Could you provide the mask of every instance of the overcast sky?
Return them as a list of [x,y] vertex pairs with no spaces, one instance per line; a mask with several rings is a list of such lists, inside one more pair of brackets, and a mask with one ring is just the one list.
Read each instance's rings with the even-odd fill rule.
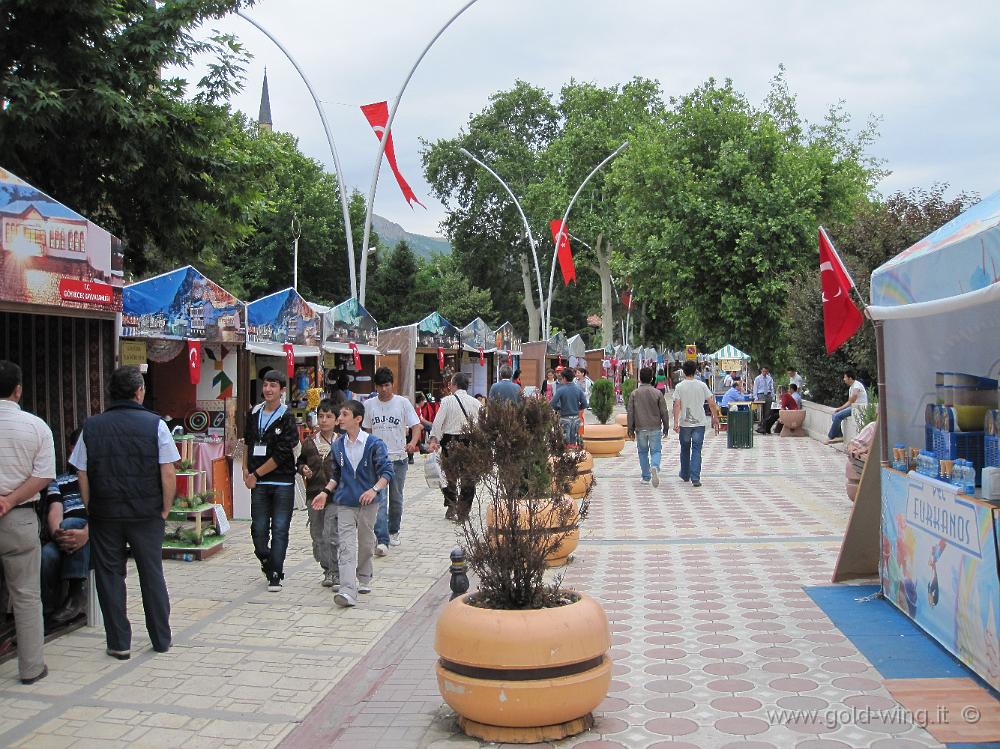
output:
[[[1000,42],[1000,2],[970,2],[845,0],[825,3],[785,0],[674,2],[651,0],[479,0],[452,24],[429,51],[408,86],[392,128],[400,169],[427,208],[408,208],[387,167],[382,170],[375,211],[417,233],[438,234],[444,208],[433,199],[422,176],[418,140],[451,137],[486,104],[489,95],[522,79],[555,92],[571,78],[607,86],[640,76],[659,79],[666,95],[684,94],[709,77],[728,78],[755,103],[760,102],[779,64],[786,65],[788,81],[804,118],[818,121],[832,103],[843,99],[858,128],[872,115],[882,116],[881,136],[872,150],[893,172],[881,187],[883,193],[941,182],[986,195],[1000,188]],[[367,195],[377,142],[358,106],[393,97],[424,45],[465,0],[358,2],[354,0],[261,0],[248,13],[290,49],[322,99],[349,186]],[[299,75],[271,41],[245,21],[234,15],[205,27],[237,34],[255,57],[248,67],[246,88],[231,104],[256,117],[264,68],[268,74],[274,128],[297,135],[302,150],[334,170],[319,118]]]

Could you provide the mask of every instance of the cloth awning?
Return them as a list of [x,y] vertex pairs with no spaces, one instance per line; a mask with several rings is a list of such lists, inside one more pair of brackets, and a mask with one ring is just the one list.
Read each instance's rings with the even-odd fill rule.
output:
[[[350,344],[341,342],[332,342],[326,341],[322,347],[323,351],[331,353],[338,353],[347,354],[352,352]],[[357,344],[358,353],[362,355],[379,355],[380,351],[376,348],[365,344]]]
[[[246,345],[247,350],[255,354],[281,357],[285,356],[283,345],[280,343],[256,341],[258,342],[247,342]],[[292,345],[295,358],[308,357],[317,357],[321,355],[320,348],[316,346],[296,345]]]
[[749,361],[751,357],[731,344],[728,344],[707,357],[711,360],[730,360]]

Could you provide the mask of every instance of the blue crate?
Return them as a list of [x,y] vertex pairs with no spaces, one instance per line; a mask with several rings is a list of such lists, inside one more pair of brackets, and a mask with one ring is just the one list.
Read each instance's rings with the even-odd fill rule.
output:
[[929,451],[934,451],[934,441],[933,437],[934,431],[934,427],[928,423],[925,427],[925,449]]
[[984,447],[985,439],[985,432],[949,432],[938,429],[933,430],[934,455],[939,460],[953,460],[961,458],[971,461],[976,470],[976,484],[981,486],[981,474],[985,461]]
[[984,437],[984,466],[1000,467],[1000,436],[994,435],[988,435]]

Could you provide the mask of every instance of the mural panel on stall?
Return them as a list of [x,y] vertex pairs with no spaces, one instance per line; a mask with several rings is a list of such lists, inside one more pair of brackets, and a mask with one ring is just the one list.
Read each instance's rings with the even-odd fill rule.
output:
[[354,297],[335,306],[325,313],[327,323],[324,330],[326,342],[334,343],[339,342],[361,344],[377,347],[378,341],[378,324],[374,317]]
[[198,338],[216,342],[241,342],[246,334],[244,304],[227,291],[190,266],[126,286],[123,299],[122,335],[129,337],[172,339]]
[[254,342],[292,343],[297,345],[318,346],[320,342],[320,316],[292,287],[253,301],[247,305],[247,341]]
[[437,312],[433,312],[417,324],[417,348],[428,348],[461,349],[461,332]]
[[882,542],[880,572],[883,594],[896,606],[952,653],[995,688],[1000,688],[1000,570],[997,554],[998,533],[996,512],[987,503],[970,500],[957,492],[957,488],[936,480],[882,469]]
[[123,268],[124,255],[121,240],[4,169],[0,168],[0,300],[69,308],[120,311],[122,302]]
[[491,334],[491,329],[481,318],[477,317],[464,327],[460,331],[462,343],[466,350],[472,352],[476,352],[483,351],[484,353],[492,351],[494,347],[494,338]]
[[514,329],[513,325],[509,322],[504,322],[494,333],[494,346],[496,350],[509,353],[516,355],[520,353],[521,349],[521,340]]

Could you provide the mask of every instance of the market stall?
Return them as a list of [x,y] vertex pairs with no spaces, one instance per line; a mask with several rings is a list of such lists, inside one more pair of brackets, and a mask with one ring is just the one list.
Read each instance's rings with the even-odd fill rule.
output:
[[271,369],[280,370],[288,376],[287,403],[301,425],[305,425],[308,408],[308,390],[322,387],[323,380],[321,340],[321,314],[291,287],[246,304],[247,323],[246,350],[250,354],[247,367],[248,407],[261,400],[260,379],[263,373]]
[[324,311],[322,320],[325,379],[327,387],[334,386],[342,375],[347,376],[352,392],[361,397],[373,392],[373,377],[379,352],[377,347],[379,331],[377,321],[354,297]]
[[586,366],[586,345],[581,335],[577,334],[568,339],[566,346],[568,354],[568,366],[575,368]]
[[396,392],[409,398],[412,403],[418,390],[430,398],[438,399],[446,393],[445,386],[447,379],[455,372],[462,349],[460,331],[436,311],[416,323],[378,331],[379,366],[387,366],[395,372]]
[[880,574],[884,596],[993,687],[1000,690],[1000,482],[996,482],[998,408],[996,382],[1000,377],[1000,196],[998,191],[872,272],[870,316],[875,322],[879,367],[881,451],[881,547]]
[[481,394],[487,395],[491,384],[495,381],[495,339],[490,328],[481,318],[477,317],[460,330],[463,352],[461,359],[461,370],[470,376],[469,393],[474,396]]
[[53,431],[58,471],[66,471],[70,435],[90,415],[101,412],[107,404],[107,380],[114,368],[117,345],[116,317],[122,306],[122,274],[123,250],[119,239],[4,169],[0,168],[0,357],[20,365],[23,375],[21,407],[43,419]]
[[546,349],[546,370],[551,369],[557,372],[569,365],[569,350],[568,339],[565,334],[561,332],[557,332],[548,339]]
[[514,328],[510,322],[505,322],[493,332],[495,354],[494,361],[496,369],[494,373],[495,380],[499,378],[499,367],[505,364],[510,366],[513,372],[520,368],[521,348],[521,341]]
[[738,371],[744,383],[750,385],[748,381],[750,356],[732,345],[728,344],[713,353],[706,356],[707,361],[713,364],[711,382],[708,383],[713,392],[724,392],[722,381],[726,375]]

